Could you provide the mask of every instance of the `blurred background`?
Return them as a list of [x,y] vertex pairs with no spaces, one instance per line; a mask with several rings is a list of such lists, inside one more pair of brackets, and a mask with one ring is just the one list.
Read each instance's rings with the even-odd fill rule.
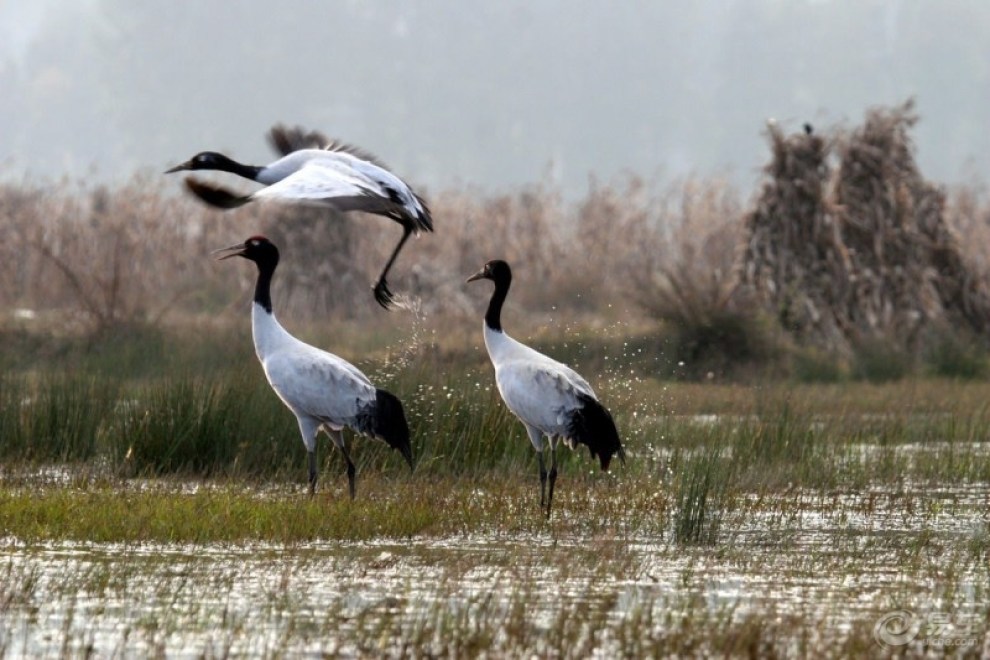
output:
[[[255,273],[247,264],[210,260],[208,251],[266,232],[282,249],[275,304],[296,333],[349,356],[464,348],[481,359],[479,324],[489,291],[463,280],[492,257],[510,260],[519,283],[510,296],[506,323],[521,338],[556,342],[557,356],[601,363],[632,345],[651,359],[628,359],[657,377],[744,378],[768,373],[829,380],[873,373],[885,378],[937,369],[983,377],[990,320],[987,274],[990,261],[990,134],[984,124],[990,96],[990,4],[958,1],[758,0],[611,3],[582,1],[430,2],[217,2],[0,0],[0,215],[8,233],[0,246],[5,364],[27,367],[135,340],[135,354],[146,355],[149,335],[168,357],[211,339],[249,354],[246,315]],[[161,172],[203,150],[217,150],[253,165],[272,160],[264,134],[276,121],[316,129],[374,152],[429,201],[437,230],[403,251],[389,280],[413,313],[387,313],[376,306],[368,289],[400,230],[384,219],[281,206],[250,206],[227,213],[206,208],[182,193],[181,176]],[[224,352],[204,348],[189,359],[195,369]]]
[[766,158],[760,131],[769,117],[794,127],[843,125],[859,120],[867,106],[896,104],[913,95],[923,120],[915,132],[921,169],[938,181],[957,182],[985,176],[990,168],[990,131],[985,130],[990,85],[990,4],[960,0],[720,0],[612,3],[581,0],[470,2],[439,0],[409,2],[301,1],[287,5],[251,0],[234,3],[103,0],[1,0],[0,5],[0,172],[5,178],[78,176],[116,182],[144,169],[156,172],[203,149],[225,150],[242,161],[262,163],[271,158],[262,134],[275,121],[303,124],[366,147],[412,181],[431,190],[468,184],[496,191],[545,179],[571,198],[586,192],[590,176],[607,181],[628,171],[647,178],[716,173],[749,190]]

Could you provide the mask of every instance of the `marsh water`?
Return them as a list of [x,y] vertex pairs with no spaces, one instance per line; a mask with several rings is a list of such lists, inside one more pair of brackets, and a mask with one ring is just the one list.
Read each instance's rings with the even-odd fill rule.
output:
[[938,643],[974,654],[986,653],[988,582],[986,517],[990,488],[985,485],[931,489],[910,487],[849,494],[794,493],[739,498],[723,523],[718,544],[708,547],[679,546],[664,535],[650,536],[616,525],[558,535],[552,523],[536,534],[476,533],[437,538],[296,544],[168,545],[27,544],[11,539],[0,541],[0,648],[7,657],[165,655],[171,657],[462,654],[486,650],[496,654],[637,655],[679,649],[705,654],[734,636],[750,634],[777,652],[842,654],[856,637],[882,651],[877,635],[893,611],[910,613],[906,635],[885,648],[922,650]]

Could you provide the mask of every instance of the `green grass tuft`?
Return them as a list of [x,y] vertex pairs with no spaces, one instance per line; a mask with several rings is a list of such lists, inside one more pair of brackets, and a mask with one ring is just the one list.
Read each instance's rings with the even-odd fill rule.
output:
[[723,447],[719,444],[714,444],[690,455],[684,460],[674,485],[676,508],[673,524],[673,538],[679,544],[713,546],[719,542],[719,535],[730,485],[732,471],[731,466],[723,457]]

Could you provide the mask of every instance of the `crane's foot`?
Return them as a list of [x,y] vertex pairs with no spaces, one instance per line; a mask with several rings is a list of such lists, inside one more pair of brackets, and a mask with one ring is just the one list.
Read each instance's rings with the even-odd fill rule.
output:
[[390,309],[394,301],[394,296],[388,287],[386,280],[383,278],[376,283],[373,288],[375,300],[385,309]]

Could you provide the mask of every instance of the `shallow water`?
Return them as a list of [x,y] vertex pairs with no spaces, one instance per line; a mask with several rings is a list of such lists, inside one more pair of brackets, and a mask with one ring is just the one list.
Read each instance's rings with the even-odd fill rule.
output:
[[[942,621],[938,633],[975,653],[985,645],[990,584],[987,571],[985,512],[990,501],[990,485],[932,489],[906,487],[853,494],[792,493],[769,498],[753,495],[726,518],[716,548],[679,547],[662,538],[639,535],[555,535],[552,526],[539,535],[486,534],[355,543],[192,545],[98,545],[78,543],[27,545],[8,538],[0,544],[0,650],[10,657],[96,654],[100,656],[164,654],[176,657],[239,655],[400,654],[415,649],[441,654],[481,648],[516,655],[577,648],[605,656],[637,653],[637,639],[665,640],[680,634],[717,637],[754,618],[777,626],[778,651],[839,653],[850,634],[869,634],[887,611],[908,609],[925,622]],[[918,631],[912,647],[935,630],[929,626]]]

